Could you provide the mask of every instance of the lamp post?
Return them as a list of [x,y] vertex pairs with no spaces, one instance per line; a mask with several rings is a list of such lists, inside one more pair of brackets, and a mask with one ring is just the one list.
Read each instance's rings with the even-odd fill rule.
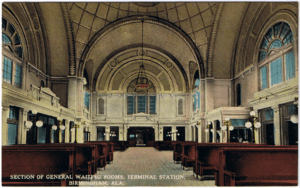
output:
[[227,135],[227,143],[230,143],[230,131],[234,130],[234,127],[232,126],[232,122],[231,122],[229,117],[226,117],[224,122],[223,120],[223,122],[224,126],[222,126],[222,130],[225,131],[226,131]]
[[245,127],[247,128],[251,128],[252,130],[252,143],[255,143],[255,139],[254,128],[259,128],[261,127],[261,123],[258,120],[258,116],[257,116],[255,111],[251,111],[250,114],[250,118],[249,116],[248,122],[245,123]]
[[171,132],[173,131],[167,132],[167,135],[165,136],[171,137],[171,141],[174,141],[175,140],[174,135],[177,136],[179,136],[181,134],[177,132],[179,131],[177,130],[175,131]]
[[77,143],[77,129],[81,126],[78,124],[73,124],[71,130],[72,132],[75,131],[75,138],[74,143]]
[[[32,110],[31,113],[28,114],[28,119],[30,120],[25,121],[24,124],[27,131],[27,143],[30,144],[36,144],[37,142],[37,132],[36,127],[42,127],[43,125],[43,121],[39,120],[37,114],[38,113],[37,110]],[[34,140],[29,140],[31,138]],[[31,129],[32,127],[33,129],[33,130]],[[31,132],[32,131],[34,132]]]

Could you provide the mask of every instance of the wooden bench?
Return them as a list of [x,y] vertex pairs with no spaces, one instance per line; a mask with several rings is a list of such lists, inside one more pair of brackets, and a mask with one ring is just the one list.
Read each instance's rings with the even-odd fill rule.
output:
[[178,141],[154,141],[153,143],[153,147],[158,150],[160,151],[163,150],[173,150],[174,148],[173,143],[180,142]]
[[225,148],[219,149],[219,168],[216,168],[216,178],[215,182],[217,186],[298,186],[298,147],[274,147],[259,147],[237,148]]
[[195,148],[195,160],[195,164],[193,168],[193,172],[195,177],[201,179],[199,180],[210,179],[214,179],[215,171],[214,173],[214,168],[219,166],[219,149],[223,147],[264,147],[268,145],[262,144],[241,143],[198,143]]
[[113,155],[114,149],[113,147],[114,143],[109,141],[90,141],[86,143],[91,144],[97,144],[95,145],[99,144],[97,145],[101,144],[100,145],[104,143],[106,143],[106,145],[104,145],[105,147],[104,146],[103,151],[106,156],[106,163],[108,163],[108,164],[113,162]]
[[76,173],[79,174],[95,174],[97,170],[95,167],[96,167],[96,162],[95,158],[96,152],[96,146],[94,145],[85,144],[73,143],[44,143],[44,144],[24,145],[15,145],[15,147],[25,148],[28,147],[35,147],[44,149],[44,148],[61,147],[74,147],[75,149],[75,154],[74,158],[75,158]]
[[181,165],[183,169],[188,169],[189,167],[193,167],[195,163],[195,147],[197,143],[195,142],[184,142],[181,144],[182,148],[181,161]]
[[[75,162],[75,147],[34,147],[6,146],[2,146],[2,186],[64,186],[68,185],[68,181],[75,179],[76,169]],[[64,175],[64,178],[58,179],[51,179],[46,176],[50,174]],[[43,175],[43,177],[37,180],[37,175]],[[21,179],[25,177],[29,179]],[[26,175],[24,176],[17,176],[19,175]]]
[[117,150],[121,151],[125,151],[128,147],[128,141],[113,141],[114,145],[113,143],[113,150],[115,151],[119,151]]
[[180,163],[181,161],[182,149],[182,145],[180,144],[185,143],[197,143],[193,141],[177,141],[171,144],[173,144],[173,159],[174,163]]
[[[49,145],[51,147],[75,147],[75,152],[76,168],[77,174],[90,174],[88,175],[96,174],[97,172],[97,168],[96,149],[96,145],[92,144],[71,143],[52,143],[50,144],[46,144]],[[47,145],[45,144],[36,144],[39,145]]]

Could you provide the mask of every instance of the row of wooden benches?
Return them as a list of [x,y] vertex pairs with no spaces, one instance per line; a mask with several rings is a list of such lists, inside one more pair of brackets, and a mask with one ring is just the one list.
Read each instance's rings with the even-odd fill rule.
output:
[[[219,186],[296,186],[298,183],[298,146],[273,146],[262,144],[217,143],[176,142],[173,142],[173,156],[174,162],[181,162],[182,168],[186,168],[193,167],[194,176],[203,180],[214,176],[216,185]],[[167,145],[167,143],[163,143],[162,145]]]
[[97,173],[97,168],[101,168],[105,169],[107,163],[113,162],[113,154],[114,150],[126,150],[126,142],[122,141],[116,143],[110,142],[93,141],[83,144],[65,143],[25,145],[2,146],[2,186],[64,186],[68,185],[68,182],[76,179],[75,175],[93,175]]

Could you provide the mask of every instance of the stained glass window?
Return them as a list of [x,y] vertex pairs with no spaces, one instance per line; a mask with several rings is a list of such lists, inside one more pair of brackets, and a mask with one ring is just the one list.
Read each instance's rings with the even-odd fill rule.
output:
[[10,83],[12,82],[12,61],[6,57],[4,55],[3,64],[4,62],[3,69],[3,80]]
[[280,23],[277,23],[272,27],[268,30],[263,38],[260,46],[259,57],[258,56],[259,61],[261,61],[265,59],[268,53],[272,49],[278,49],[284,45],[286,45],[292,42],[293,40],[293,34],[288,24],[283,22],[278,22]]
[[274,61],[270,64],[271,80],[271,86],[275,84],[277,84],[281,82],[282,82],[282,58],[280,58]]
[[200,92],[198,91],[196,91],[197,97],[197,108],[200,108]]
[[150,96],[150,113],[152,114],[156,114],[156,96]]
[[134,96],[129,96],[127,97],[128,105],[128,111],[127,109],[128,113],[129,114],[134,114],[135,108],[135,103]]
[[261,88],[263,89],[267,88],[267,67],[265,66],[260,69],[261,71]]
[[286,59],[286,80],[288,80],[295,77],[295,60],[294,51],[291,51],[291,52],[285,55]]
[[2,34],[2,42],[5,44],[11,44],[11,40],[10,39],[6,34]]
[[196,79],[195,83],[195,87],[198,87],[200,83],[200,79]]
[[90,94],[86,92],[85,91],[84,103],[86,108],[89,110]]
[[22,83],[22,66],[17,64],[16,64],[15,79],[15,84],[16,86],[21,87]]
[[283,46],[282,45],[282,44],[280,40],[276,39],[277,40],[274,40],[270,46],[269,50],[270,49],[277,49]]
[[194,99],[193,104],[193,110],[196,111],[197,105],[197,99],[196,94],[193,94]]
[[146,101],[146,96],[138,96],[138,113],[142,112],[145,113],[146,113],[146,106],[147,108]]

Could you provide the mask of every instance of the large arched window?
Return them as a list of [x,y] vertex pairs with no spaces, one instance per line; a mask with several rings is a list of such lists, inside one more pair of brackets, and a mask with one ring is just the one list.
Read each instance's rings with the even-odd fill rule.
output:
[[156,89],[153,83],[149,80],[149,88],[138,92],[135,91],[136,83],[136,79],[132,81],[131,81],[127,88],[127,94],[128,92],[127,99],[127,114],[132,115],[130,114],[143,113],[152,114],[156,114]]
[[265,34],[262,40],[260,47],[259,54],[258,58],[259,64],[258,64],[260,72],[260,90],[262,90],[285,81],[291,79],[295,77],[295,57],[292,44],[293,40],[293,34],[290,27],[287,23],[283,22],[278,22],[271,27]]
[[6,19],[2,18],[2,50],[3,58],[2,56],[3,66],[2,68],[3,72],[3,81],[10,84],[14,85],[18,87],[22,87],[22,62],[23,50],[21,44],[21,40],[13,24],[9,23]]

